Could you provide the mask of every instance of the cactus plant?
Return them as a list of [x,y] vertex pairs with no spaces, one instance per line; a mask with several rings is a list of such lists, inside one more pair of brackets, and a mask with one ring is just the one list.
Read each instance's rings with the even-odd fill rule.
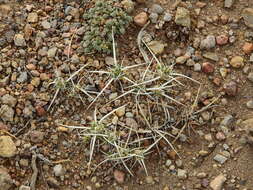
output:
[[116,37],[125,33],[127,27],[133,18],[127,14],[124,9],[116,5],[117,0],[109,0],[107,1],[100,1],[96,2],[94,7],[89,9],[86,13],[84,13],[83,17],[85,21],[86,30],[83,39],[82,45],[85,53],[91,53],[100,52],[108,54],[112,53],[112,30]]

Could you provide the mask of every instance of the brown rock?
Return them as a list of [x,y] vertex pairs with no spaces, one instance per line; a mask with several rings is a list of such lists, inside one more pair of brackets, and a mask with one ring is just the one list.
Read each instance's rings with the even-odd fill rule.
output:
[[224,89],[227,95],[232,96],[236,96],[238,89],[237,88],[237,84],[233,81],[229,81],[231,82],[226,83],[223,85],[223,89]]
[[147,23],[148,19],[148,16],[146,12],[142,12],[138,14],[134,17],[134,20],[135,24],[139,26],[143,26]]
[[0,167],[0,189],[3,190],[9,190],[12,186],[13,182],[10,175],[8,174],[7,169],[6,169],[2,167]]
[[13,142],[11,137],[9,136],[0,136],[0,156],[3,157],[8,158],[13,157],[16,153],[16,147],[14,142]]
[[231,66],[235,68],[240,68],[240,67],[244,66],[244,59],[240,56],[235,56],[231,59],[230,64]]
[[210,186],[212,190],[221,190],[225,181],[226,181],[226,177],[222,174],[220,174],[220,175],[215,178],[215,179],[210,182]]
[[44,137],[44,133],[40,131],[32,131],[31,130],[30,135],[31,142],[36,143],[41,143],[43,141]]
[[244,42],[246,43],[243,45],[243,50],[245,54],[250,54],[253,50],[253,43]]
[[228,36],[224,35],[220,35],[216,37],[216,43],[219,45],[224,45],[228,43]]
[[202,71],[205,73],[209,73],[207,74],[212,73],[214,72],[214,65],[208,62],[206,62],[202,64]]
[[117,182],[121,184],[124,183],[125,179],[125,173],[123,173],[123,172],[119,170],[115,170],[114,173],[114,178]]

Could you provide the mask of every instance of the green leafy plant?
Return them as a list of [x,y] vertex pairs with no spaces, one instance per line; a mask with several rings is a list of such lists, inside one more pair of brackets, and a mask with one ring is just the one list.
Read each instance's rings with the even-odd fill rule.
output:
[[84,48],[84,53],[91,53],[100,52],[108,54],[112,53],[112,30],[116,36],[124,34],[126,30],[126,28],[132,20],[132,17],[127,14],[125,10],[115,4],[118,0],[109,0],[107,1],[100,1],[96,2],[94,7],[88,10],[83,16],[85,21],[86,29],[83,40],[82,44]]

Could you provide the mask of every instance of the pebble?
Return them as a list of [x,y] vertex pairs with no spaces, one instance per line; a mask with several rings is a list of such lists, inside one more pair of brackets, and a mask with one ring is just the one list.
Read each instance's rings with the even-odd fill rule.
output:
[[224,7],[227,8],[231,8],[234,2],[234,0],[225,0],[224,3]]
[[0,109],[0,118],[4,121],[8,121],[12,122],[12,120],[13,122],[14,112],[13,108],[7,105],[2,105]]
[[179,64],[184,64],[187,60],[189,57],[187,56],[181,56],[176,58],[176,63]]
[[235,56],[231,59],[230,64],[233,68],[240,68],[244,66],[244,61],[243,57],[239,56]]
[[203,49],[211,49],[215,47],[216,45],[216,39],[214,35],[208,35],[205,39],[200,42],[200,48]]
[[165,164],[168,168],[172,163],[172,162],[169,158],[167,161],[166,159],[166,164]]
[[6,104],[12,107],[16,107],[15,106],[17,102],[17,99],[12,96],[13,95],[5,94],[6,95],[2,96],[1,100],[3,104]]
[[219,58],[217,54],[212,52],[206,52],[208,53],[204,53],[203,56],[203,57],[211,60],[214,61],[218,62],[219,60]]
[[148,16],[146,12],[142,12],[138,14],[134,17],[134,20],[135,24],[142,27],[146,24],[148,20]]
[[228,82],[223,85],[223,88],[227,95],[232,96],[236,96],[237,94],[238,89],[237,91],[237,84],[233,81],[229,81],[231,82]]
[[146,176],[146,183],[149,184],[154,184],[154,180],[152,176]]
[[253,28],[253,8],[245,8],[242,12],[242,16],[246,25],[247,26],[251,28]]
[[243,49],[244,53],[247,54],[251,54],[253,50],[253,43],[245,42],[242,49]]
[[223,119],[220,124],[220,126],[224,126],[227,127],[231,125],[234,121],[234,117],[231,115],[226,115]]
[[253,82],[253,72],[250,72],[247,77],[249,81]]
[[54,166],[53,169],[54,175],[57,177],[63,176],[65,174],[65,170],[62,165],[63,164],[58,164]]
[[152,23],[155,23],[153,24],[157,23],[157,22],[159,15],[156,13],[151,13],[149,16],[150,19]]
[[213,159],[221,164],[224,164],[228,159],[228,158],[220,154],[216,154]]
[[220,175],[216,177],[210,182],[210,186],[212,190],[222,190],[223,184],[225,183],[226,179],[226,177],[222,174],[220,174]]
[[198,173],[197,176],[196,174],[197,178],[202,179],[207,177],[207,174],[203,172]]
[[21,185],[19,188],[19,190],[30,190],[32,189],[28,186]]
[[229,39],[227,35],[220,35],[216,37],[216,43],[219,45],[226,45],[227,44]]
[[162,43],[164,42],[158,41],[152,41],[147,44],[154,54],[159,55],[157,54],[162,54],[164,51],[164,47],[165,49],[166,44]]
[[44,139],[44,132],[39,131],[35,130],[37,131],[32,131],[30,132],[30,136],[31,142],[36,143],[41,143]]
[[223,134],[225,133],[219,132],[217,133],[216,134],[216,139],[220,141],[222,141],[226,139],[226,136]]
[[190,11],[185,8],[181,7],[178,7],[176,13],[175,19],[175,23],[182,26],[189,27],[190,29],[191,25]]
[[115,170],[114,173],[114,179],[120,184],[124,183],[125,179],[125,173],[119,170]]
[[118,108],[115,112],[118,117],[121,117],[125,115],[125,111],[126,107],[125,106],[121,106],[123,107]]
[[0,136],[0,157],[3,157],[8,158],[13,157],[16,153],[16,146],[11,137],[9,136]]
[[10,175],[8,173],[6,168],[2,167],[0,167],[0,189],[3,190],[8,190],[12,187],[13,183],[13,180],[12,180]]
[[47,30],[48,29],[52,28],[51,27],[51,24],[46,20],[45,20],[41,22],[42,27]]
[[214,65],[208,62],[204,62],[202,65],[202,71],[205,73],[210,74],[208,73],[213,73],[214,71]]
[[253,52],[250,56],[250,57],[249,61],[252,62],[253,62]]
[[14,37],[14,44],[17,46],[21,47],[26,46],[26,42],[24,36],[21,34],[16,34]]
[[153,4],[150,9],[150,12],[153,13],[161,14],[165,11],[164,10],[159,4]]
[[130,127],[134,129],[137,129],[138,127],[138,123],[134,120],[136,119],[130,118],[126,118],[126,124],[129,128]]
[[253,100],[251,100],[247,102],[246,105],[248,109],[253,109]]
[[122,4],[124,9],[125,9],[127,13],[132,13],[134,9],[135,3],[131,0],[124,0],[120,3]]
[[169,13],[167,11],[164,15],[163,20],[166,22],[168,22],[172,20],[172,15]]
[[177,167],[181,168],[183,165],[183,164],[182,160],[176,160],[176,162],[175,162]]
[[30,13],[29,13],[27,18],[27,22],[31,23],[35,23],[38,22],[38,14],[34,12]]
[[53,188],[57,188],[58,189],[60,185],[60,184],[56,179],[52,177],[48,177],[47,182],[49,186]]
[[198,72],[201,71],[201,65],[199,63],[195,63],[197,64],[194,64],[194,71]]
[[54,58],[56,56],[57,48],[58,47],[53,47],[49,49],[47,53],[47,56],[50,58]]
[[187,171],[182,169],[178,169],[177,171],[177,175],[179,178],[180,179],[187,179]]

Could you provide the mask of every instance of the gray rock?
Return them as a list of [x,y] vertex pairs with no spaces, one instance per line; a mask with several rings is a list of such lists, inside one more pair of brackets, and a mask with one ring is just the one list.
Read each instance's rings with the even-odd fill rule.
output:
[[1,37],[0,40],[0,47],[5,45],[7,42],[5,38]]
[[21,72],[18,78],[17,79],[18,84],[19,83],[23,83],[27,81],[28,77],[27,72]]
[[168,167],[172,164],[172,161],[169,159],[167,160],[165,165]]
[[38,14],[35,12],[31,12],[33,13],[29,13],[27,18],[27,22],[32,23],[34,23],[38,22]]
[[251,28],[253,28],[253,8],[245,8],[242,13],[242,16],[246,25]]
[[63,176],[65,174],[65,170],[61,164],[58,164],[54,166],[53,171],[55,176],[60,177],[58,176]]
[[163,13],[164,9],[158,4],[153,4],[151,8],[150,9],[151,14],[152,13],[156,13],[159,14]]
[[52,28],[51,27],[51,23],[50,23],[46,20],[45,20],[41,22],[42,27],[47,30],[48,29]]
[[252,109],[253,109],[253,100],[251,100],[246,103],[247,108]]
[[214,35],[209,35],[205,38],[207,39],[202,40],[200,44],[200,48],[203,49],[209,49],[214,48],[216,44],[216,40]]
[[234,117],[231,115],[226,115],[222,121],[221,120],[220,126],[225,126],[226,127],[232,124],[234,120]]
[[137,129],[138,127],[138,123],[132,118],[126,118],[126,124],[129,128],[130,127],[134,129]]
[[19,190],[29,190],[32,189],[28,186],[21,185],[19,188]]
[[58,47],[53,47],[49,49],[47,53],[48,57],[50,58],[54,58],[56,56],[57,48]]
[[181,168],[183,165],[183,164],[182,160],[178,159],[179,160],[175,160],[177,161],[175,162],[177,167]]
[[176,13],[175,19],[175,23],[182,26],[189,27],[191,26],[191,21],[190,14],[189,10],[186,9],[182,7],[178,7]]
[[234,2],[234,0],[225,0],[224,3],[224,7],[227,8],[231,8]]
[[149,16],[150,19],[152,23],[155,23],[153,24],[157,23],[158,18],[158,14],[156,13],[151,13]]
[[3,190],[8,190],[12,187],[13,183],[13,180],[12,180],[10,175],[8,174],[7,169],[6,169],[2,167],[0,167],[0,189]]
[[71,62],[74,64],[78,64],[80,61],[80,60],[77,54],[74,54],[71,58]]
[[198,72],[201,71],[201,65],[199,63],[195,63],[197,64],[194,64],[194,71]]
[[152,41],[148,43],[149,48],[153,51],[154,54],[162,54],[164,51],[166,44],[165,44],[161,41]]
[[252,62],[253,62],[253,52],[250,56],[250,57],[249,61]]
[[228,160],[228,158],[220,154],[216,154],[218,155],[215,155],[213,159],[218,162],[218,163],[223,164]]
[[204,53],[203,56],[203,57],[211,60],[214,61],[218,62],[219,60],[219,58],[217,54],[212,52],[206,52],[208,53]]
[[180,179],[187,179],[187,171],[182,169],[178,169],[177,171],[177,175],[179,178]]
[[14,37],[14,43],[15,45],[20,47],[25,46],[26,46],[26,42],[24,36],[21,34],[16,34]]
[[164,15],[163,20],[166,22],[168,22],[172,20],[172,15],[169,13],[167,11]]
[[13,157],[16,153],[16,146],[13,141],[11,137],[9,136],[0,136],[0,157],[8,158]]
[[0,109],[0,118],[4,121],[8,121],[12,122],[13,120],[14,115],[14,111],[13,108],[9,107],[11,106],[6,105],[2,105]]
[[31,130],[30,135],[31,142],[36,143],[41,143],[43,141],[44,137],[44,132],[38,131],[32,131]]
[[5,94],[1,99],[2,103],[6,104],[12,107],[14,107],[16,105],[17,101],[17,99],[12,96],[8,94]]
[[249,81],[253,82],[253,72],[250,72],[247,77]]
[[9,30],[5,32],[5,37],[7,41],[7,42],[11,43],[13,40],[15,35],[15,31],[13,30]]

